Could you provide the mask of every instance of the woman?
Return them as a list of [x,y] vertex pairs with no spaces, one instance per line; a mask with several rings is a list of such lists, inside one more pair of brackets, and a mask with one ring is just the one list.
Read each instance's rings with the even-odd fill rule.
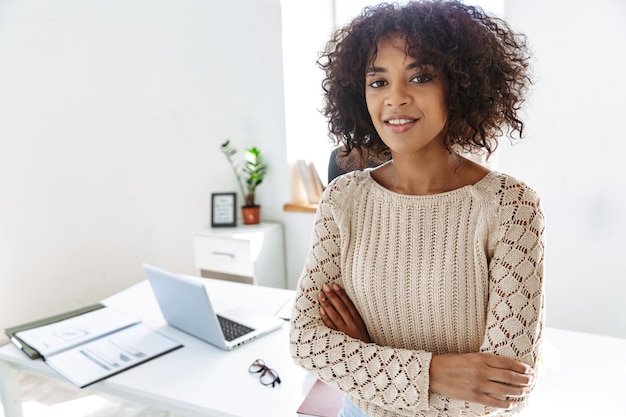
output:
[[298,364],[346,394],[342,416],[462,416],[505,415],[519,410],[532,390],[541,336],[543,309],[543,244],[544,220],[537,194],[522,182],[510,176],[490,170],[464,157],[460,153],[494,152],[501,133],[522,135],[523,125],[517,114],[529,81],[524,38],[512,32],[505,22],[458,2],[425,1],[403,5],[385,4],[365,9],[362,15],[334,34],[319,62],[327,74],[323,84],[330,130],[346,148],[392,158],[380,166],[342,175],[328,185],[316,214],[311,247],[297,289],[290,339],[291,354]]

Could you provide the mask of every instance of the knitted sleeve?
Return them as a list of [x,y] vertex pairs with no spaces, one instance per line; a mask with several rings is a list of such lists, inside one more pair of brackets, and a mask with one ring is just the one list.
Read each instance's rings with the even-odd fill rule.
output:
[[[385,347],[374,344],[368,344],[328,328],[320,318],[317,296],[324,282],[334,282],[340,279],[341,273],[339,262],[340,255],[339,230],[330,201],[340,207],[343,196],[339,196],[341,187],[329,186],[322,197],[315,219],[311,248],[297,289],[290,335],[290,348],[292,356],[298,364],[329,384],[354,397],[359,398],[400,415],[416,415],[417,411],[428,409],[430,353]],[[340,178],[341,183],[349,179]]]
[[[489,298],[485,337],[480,351],[513,358],[530,365],[535,369],[540,355],[540,343],[543,327],[544,298],[543,285],[544,241],[544,218],[539,199],[535,192],[520,182],[503,180],[503,185],[499,194],[500,202],[500,223],[495,237],[496,241],[489,266]],[[515,411],[520,411],[524,404],[523,400]]]

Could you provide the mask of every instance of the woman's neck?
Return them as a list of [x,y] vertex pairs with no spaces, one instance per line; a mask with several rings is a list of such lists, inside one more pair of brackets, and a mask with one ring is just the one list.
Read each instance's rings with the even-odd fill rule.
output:
[[451,191],[465,186],[475,184],[490,171],[484,167],[468,160],[457,154],[446,151],[437,155],[407,157],[403,155],[393,155],[392,161],[377,169],[372,172],[373,178],[384,187],[397,193],[409,195],[431,195]]

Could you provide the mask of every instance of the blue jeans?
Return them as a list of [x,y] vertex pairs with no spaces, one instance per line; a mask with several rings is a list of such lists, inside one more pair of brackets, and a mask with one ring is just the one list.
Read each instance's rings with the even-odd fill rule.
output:
[[337,417],[368,417],[363,411],[358,408],[344,395],[343,401],[343,405],[342,409],[338,413]]

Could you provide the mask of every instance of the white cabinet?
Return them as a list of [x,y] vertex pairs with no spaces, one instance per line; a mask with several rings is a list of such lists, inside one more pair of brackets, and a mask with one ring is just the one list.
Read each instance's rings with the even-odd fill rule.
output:
[[236,227],[220,228],[207,228],[194,233],[194,248],[195,262],[201,276],[245,283],[282,288],[286,288],[286,281],[284,249],[282,224],[277,223],[263,222],[257,225],[243,225]]

